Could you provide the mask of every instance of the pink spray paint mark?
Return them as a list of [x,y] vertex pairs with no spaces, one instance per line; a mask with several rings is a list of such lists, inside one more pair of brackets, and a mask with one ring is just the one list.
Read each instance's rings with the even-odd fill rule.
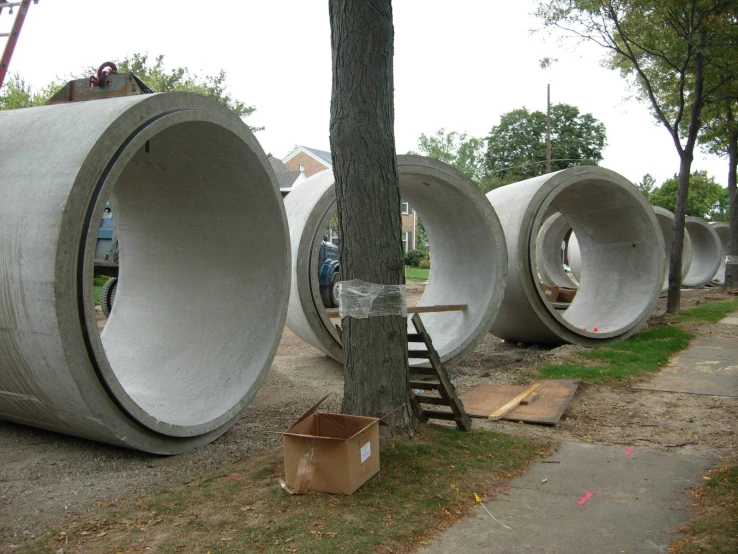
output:
[[629,455],[632,453],[633,449],[634,448],[630,447],[625,451],[624,455],[628,456]]
[[582,505],[586,503],[588,499],[589,499],[592,497],[592,493],[591,492],[587,492],[578,502],[579,505]]

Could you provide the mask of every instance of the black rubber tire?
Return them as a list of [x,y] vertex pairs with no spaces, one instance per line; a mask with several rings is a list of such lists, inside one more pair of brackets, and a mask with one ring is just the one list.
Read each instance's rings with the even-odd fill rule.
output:
[[340,279],[338,270],[332,274],[332,275],[328,293],[329,293],[331,307],[334,308],[339,307],[339,303],[338,299],[336,295],[336,285]]
[[102,287],[100,295],[100,303],[101,309],[106,318],[110,316],[113,306],[117,289],[118,278],[111,278]]

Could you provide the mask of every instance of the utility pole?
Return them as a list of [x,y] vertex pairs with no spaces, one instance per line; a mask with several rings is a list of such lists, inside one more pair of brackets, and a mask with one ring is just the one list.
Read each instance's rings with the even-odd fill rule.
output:
[[546,123],[547,127],[546,146],[546,173],[551,173],[551,121],[550,123],[551,115],[550,88],[550,82],[547,86],[547,110]]

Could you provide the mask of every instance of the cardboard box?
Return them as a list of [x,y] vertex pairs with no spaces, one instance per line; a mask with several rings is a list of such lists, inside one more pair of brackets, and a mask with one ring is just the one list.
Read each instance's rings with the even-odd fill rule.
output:
[[572,302],[578,289],[546,285],[545,283],[541,283],[546,298],[551,302],[555,302],[568,303]]
[[309,490],[350,495],[379,471],[379,418],[317,412],[318,408],[325,398],[306,412],[283,434],[285,483],[290,492],[303,493]]

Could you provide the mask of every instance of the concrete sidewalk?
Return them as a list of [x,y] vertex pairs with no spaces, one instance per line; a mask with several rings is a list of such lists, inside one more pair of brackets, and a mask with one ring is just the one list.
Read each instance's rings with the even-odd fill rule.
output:
[[715,463],[707,458],[650,452],[623,447],[567,442],[552,456],[533,465],[525,475],[513,480],[509,489],[485,505],[496,521],[479,505],[471,516],[443,532],[434,544],[418,551],[424,554],[487,552],[514,553],[617,553],[666,552],[673,532],[677,526],[688,519],[689,512],[684,489],[702,483],[701,475]]
[[[476,507],[471,516],[446,530],[429,546],[418,551],[423,554],[444,554],[449,552],[552,553],[565,554],[666,552],[678,526],[690,518],[685,489],[703,483],[702,475],[717,462],[711,458],[670,453],[660,453],[622,446],[609,446],[587,443],[564,442],[553,456],[535,463],[526,474],[511,481],[510,487],[485,504],[491,515],[480,506]],[[738,314],[731,314],[720,322],[729,338],[709,337],[697,339],[650,382],[637,387],[643,389],[707,395],[738,396],[738,341],[734,337]]]

